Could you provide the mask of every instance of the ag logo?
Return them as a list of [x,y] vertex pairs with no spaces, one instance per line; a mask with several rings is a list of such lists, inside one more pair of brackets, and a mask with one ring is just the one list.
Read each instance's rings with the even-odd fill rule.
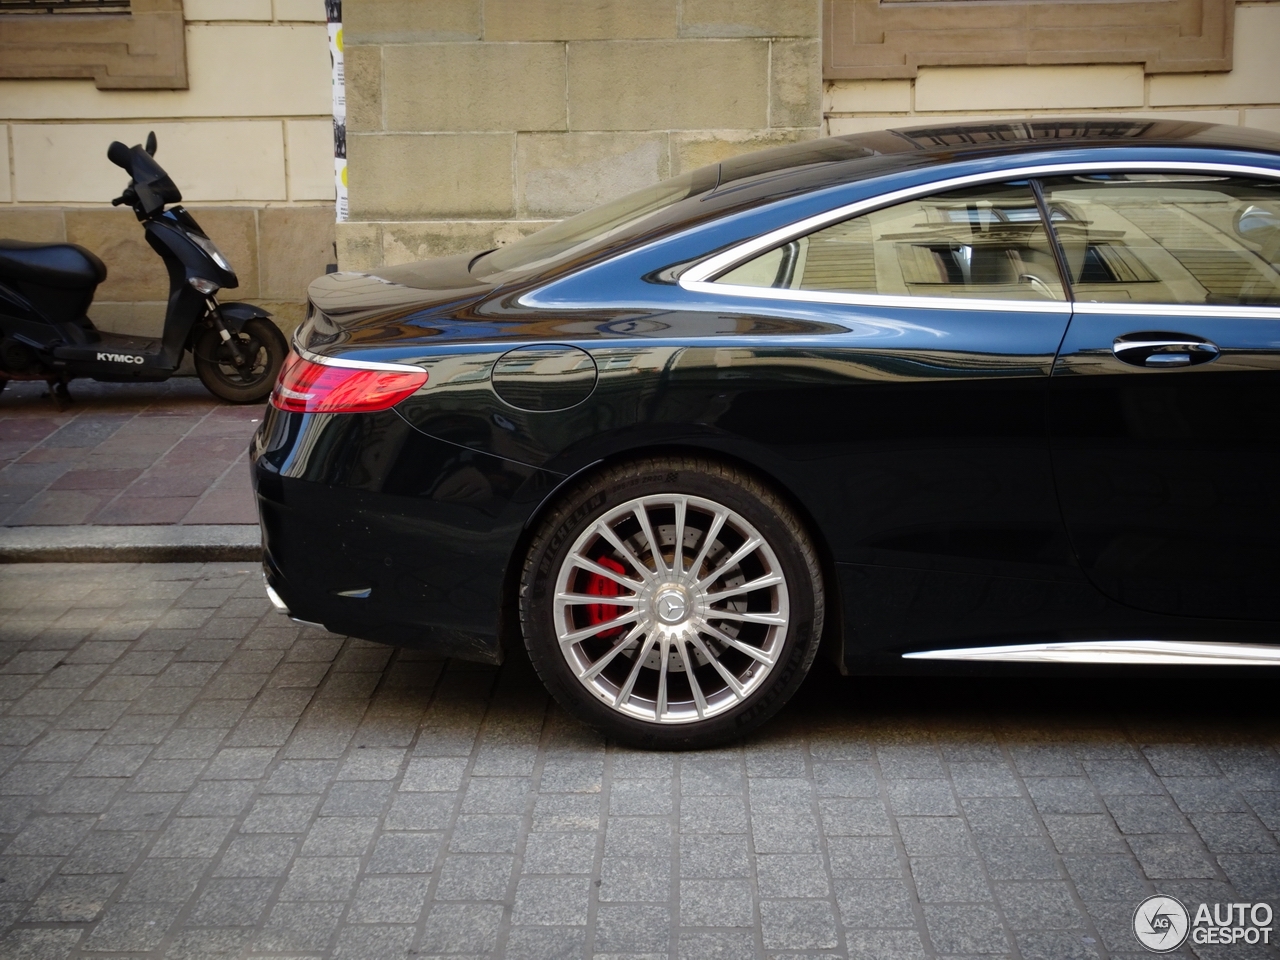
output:
[[1134,933],[1141,944],[1151,952],[1166,953],[1178,949],[1187,939],[1190,921],[1189,914],[1181,902],[1171,896],[1155,895],[1144,900],[1136,909],[1133,919]]

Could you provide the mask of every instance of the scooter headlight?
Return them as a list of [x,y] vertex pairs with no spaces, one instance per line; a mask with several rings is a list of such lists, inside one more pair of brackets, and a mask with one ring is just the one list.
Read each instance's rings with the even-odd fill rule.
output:
[[202,295],[211,296],[219,290],[219,286],[212,281],[202,278],[193,276],[188,279],[189,284]]
[[213,242],[206,237],[193,233],[187,233],[188,238],[199,247],[222,269],[230,273],[235,273],[229,262]]

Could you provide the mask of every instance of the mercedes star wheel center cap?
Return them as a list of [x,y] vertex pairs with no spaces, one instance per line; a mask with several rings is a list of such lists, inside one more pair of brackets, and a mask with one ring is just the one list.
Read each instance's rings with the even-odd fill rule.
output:
[[676,624],[685,619],[688,606],[687,601],[682,592],[676,589],[670,589],[660,593],[656,598],[655,607],[658,618],[665,624]]

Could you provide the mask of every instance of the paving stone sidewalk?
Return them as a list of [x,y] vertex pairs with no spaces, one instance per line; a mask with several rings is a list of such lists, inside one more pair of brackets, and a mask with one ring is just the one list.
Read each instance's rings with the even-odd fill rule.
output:
[[[518,659],[499,669],[433,659],[303,628],[269,611],[254,565],[33,564],[0,567],[0,958],[329,957],[685,958],[689,959],[1018,957],[1059,960],[1145,957],[1129,926],[1137,903],[1158,890],[1188,902],[1280,902],[1280,735],[1272,680],[1145,684],[1118,681],[849,680],[819,667],[793,704],[756,738],[724,749],[675,755],[621,749],[565,717]],[[1204,958],[1276,957],[1276,950],[1242,945],[1201,949]]]
[[158,384],[110,384],[74,380],[71,385],[72,402],[60,412],[41,382],[11,382],[0,396],[0,526],[187,524],[257,524],[249,478],[247,444],[263,415],[264,405],[237,406],[217,401],[196,378],[176,378]]

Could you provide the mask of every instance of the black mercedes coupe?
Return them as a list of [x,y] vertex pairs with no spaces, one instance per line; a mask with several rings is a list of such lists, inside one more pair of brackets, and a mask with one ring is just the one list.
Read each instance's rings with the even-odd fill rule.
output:
[[1280,136],[1182,121],[1086,119],[915,128],[812,141],[724,161],[641,190],[494,251],[320,278],[252,450],[269,594],[280,610],[338,633],[492,663],[524,653],[563,707],[622,741],[649,746],[698,747],[736,737],[766,720],[793,695],[822,647],[849,674],[1014,664],[1280,665]]

